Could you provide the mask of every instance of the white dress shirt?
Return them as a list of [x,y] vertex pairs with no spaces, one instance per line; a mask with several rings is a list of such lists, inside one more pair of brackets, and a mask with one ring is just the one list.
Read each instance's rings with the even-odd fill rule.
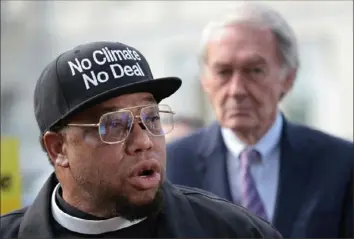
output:
[[[283,122],[282,116],[279,112],[273,125],[267,132],[255,145],[251,146],[261,154],[261,162],[251,165],[251,172],[256,184],[257,189],[264,204],[267,216],[271,220],[273,220],[277,190],[279,169],[280,153],[280,139],[282,130]],[[226,128],[222,128],[221,131],[226,147],[228,151],[227,154],[228,176],[231,194],[235,203],[242,201],[241,200],[241,184],[240,169],[241,171],[239,156],[240,154],[247,146],[237,138],[235,134],[231,130]]]

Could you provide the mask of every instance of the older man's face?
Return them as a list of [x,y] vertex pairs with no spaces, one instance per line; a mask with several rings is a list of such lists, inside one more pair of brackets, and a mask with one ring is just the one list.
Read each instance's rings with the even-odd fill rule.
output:
[[[166,155],[165,148],[165,140],[164,136],[151,136],[136,119],[134,124],[127,139],[124,142],[116,144],[106,144],[101,141],[99,135],[98,128],[69,127],[65,136],[65,153],[69,163],[70,174],[73,179],[70,183],[75,183],[78,190],[77,194],[88,194],[95,200],[101,200],[103,207],[111,201],[115,201],[119,204],[117,209],[120,213],[129,218],[139,217],[139,213],[143,215],[144,206],[153,203],[165,176]],[[140,106],[155,104],[154,99],[150,93],[137,93],[117,97],[96,106],[72,119],[70,123],[97,123],[101,115],[107,112],[119,109]],[[140,115],[140,107],[132,109],[133,115]],[[134,211],[135,205],[138,211]]]
[[269,29],[244,24],[240,24],[220,29],[216,32],[207,46],[207,56],[202,76],[202,84],[215,110],[217,118],[223,127],[231,128],[235,131],[245,131],[268,124],[274,118],[281,95],[289,90],[293,79],[288,80],[281,67],[282,61],[276,47],[276,40]]

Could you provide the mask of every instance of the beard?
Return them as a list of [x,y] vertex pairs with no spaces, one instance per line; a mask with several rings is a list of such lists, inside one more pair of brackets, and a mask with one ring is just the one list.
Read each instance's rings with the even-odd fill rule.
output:
[[148,203],[142,204],[136,204],[132,202],[125,196],[121,195],[117,197],[116,196],[115,202],[116,200],[115,214],[128,220],[131,221],[146,218],[144,217],[149,217],[157,215],[162,209],[164,200],[163,199],[163,194],[160,186],[156,193],[156,194],[153,200]]
[[[82,201],[85,201],[95,209],[89,212],[81,211],[103,219],[107,219],[119,216],[126,219],[130,221],[141,219],[148,217],[157,215],[162,210],[164,203],[163,193],[162,191],[163,179],[161,182],[157,190],[153,199],[147,202],[143,203],[137,203],[131,200],[127,194],[123,193],[124,189],[119,193],[112,194],[112,188],[107,188],[102,185],[101,186],[95,185],[81,178],[77,178],[77,182],[80,182],[81,188],[85,188],[85,196],[79,200],[74,200],[74,202],[67,202],[72,206],[77,209],[81,210],[84,208],[81,207]],[[61,188],[60,188],[60,193],[63,197]],[[94,188],[99,190],[91,190]]]

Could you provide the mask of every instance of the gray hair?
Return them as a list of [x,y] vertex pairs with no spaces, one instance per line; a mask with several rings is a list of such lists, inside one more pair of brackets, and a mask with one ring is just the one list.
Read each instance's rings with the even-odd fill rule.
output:
[[260,4],[249,3],[245,3],[235,8],[230,14],[222,14],[222,17],[214,21],[209,22],[203,30],[200,46],[199,59],[200,65],[204,64],[207,57],[207,45],[215,30],[225,27],[232,26],[238,23],[248,23],[255,24],[269,28],[274,35],[277,42],[277,47],[283,59],[284,67],[287,69],[297,69],[299,66],[299,62],[298,49],[296,37],[292,29],[285,20],[279,13],[272,9]]

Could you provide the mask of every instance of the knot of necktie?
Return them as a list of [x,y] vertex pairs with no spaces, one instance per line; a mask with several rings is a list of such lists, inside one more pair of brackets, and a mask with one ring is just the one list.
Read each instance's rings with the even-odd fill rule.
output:
[[247,148],[241,152],[240,157],[241,162],[242,166],[247,167],[251,165],[260,161],[260,153],[256,150],[251,148]]

